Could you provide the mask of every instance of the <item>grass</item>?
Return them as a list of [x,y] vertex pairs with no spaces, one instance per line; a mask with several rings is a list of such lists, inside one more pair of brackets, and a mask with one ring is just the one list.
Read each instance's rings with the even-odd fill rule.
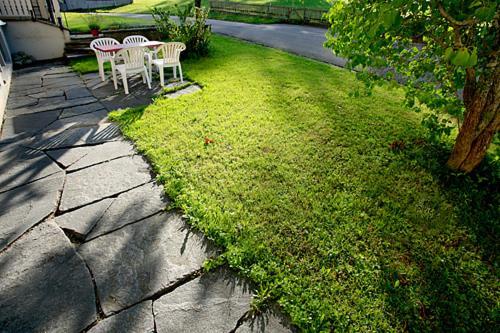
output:
[[[154,25],[154,21],[147,19],[132,18],[120,17],[108,16],[100,15],[100,23],[101,30],[117,29],[140,26]],[[65,25],[70,31],[75,32],[89,32],[88,23],[85,19],[85,14],[68,12],[63,14],[63,20]]]
[[[97,61],[95,56],[91,56],[82,58],[75,59],[70,61],[70,65],[74,71],[75,71],[80,74],[85,74],[89,73],[98,72],[98,66]],[[111,66],[109,62],[105,62],[107,63],[104,63],[104,67],[105,71],[109,71],[111,70]]]
[[[172,7],[176,4],[181,5],[185,5],[194,1],[192,0],[134,0],[133,4],[118,7],[101,10],[101,11],[119,13],[150,13],[152,7],[160,6],[165,7]],[[325,0],[279,0],[275,1],[259,0],[230,0],[234,2],[249,4],[266,4],[270,2],[274,5],[279,6],[299,7],[300,8],[304,7],[311,8],[328,9],[330,6],[329,2]],[[208,0],[202,0],[202,6],[208,6],[209,2]]]
[[263,17],[249,15],[237,14],[227,13],[213,12],[209,12],[209,18],[211,19],[229,21],[241,22],[245,23],[256,24],[267,24],[280,23],[283,21],[279,19]]
[[[493,332],[498,322],[499,286],[498,271],[499,173],[498,166],[486,164],[479,173],[469,176],[452,175],[442,167],[448,150],[426,143],[418,115],[401,108],[401,91],[378,88],[372,96],[353,97],[350,93],[359,85],[351,72],[275,50],[223,37],[213,37],[211,57],[183,62],[185,72],[204,87],[201,92],[175,99],[160,98],[145,108],[116,111],[111,115],[124,132],[150,160],[167,193],[185,213],[191,225],[201,230],[224,249],[223,260],[257,283],[259,289],[256,304],[262,306],[276,300],[304,332],[344,331],[361,332]],[[395,150],[388,147],[395,141],[400,141]]]

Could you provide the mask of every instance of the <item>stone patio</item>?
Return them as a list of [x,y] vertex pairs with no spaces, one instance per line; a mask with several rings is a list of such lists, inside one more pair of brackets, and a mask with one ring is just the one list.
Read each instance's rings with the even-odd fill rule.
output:
[[[15,72],[0,139],[0,332],[293,332],[286,318],[275,310],[253,316],[249,316],[254,292],[251,285],[224,267],[206,274],[202,268],[205,260],[218,256],[218,249],[199,233],[190,229],[178,211],[170,210],[162,186],[156,183],[148,163],[137,153],[132,143],[125,140],[116,126],[107,120],[107,113],[113,109],[149,104],[153,96],[161,90],[157,83],[151,91],[139,80],[130,81],[130,95],[124,95],[122,89],[115,91],[110,82],[101,82],[96,73],[79,76],[61,63],[26,69]],[[172,98],[199,90],[197,85],[172,93]]]

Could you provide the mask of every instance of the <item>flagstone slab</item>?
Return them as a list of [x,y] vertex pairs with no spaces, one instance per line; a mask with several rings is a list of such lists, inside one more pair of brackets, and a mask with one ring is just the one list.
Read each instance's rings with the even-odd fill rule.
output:
[[64,96],[64,90],[60,89],[53,89],[47,90],[43,89],[45,90],[36,93],[28,94],[29,97],[36,98],[47,98]]
[[61,230],[53,222],[49,221],[39,225],[25,235],[4,252],[0,254],[0,331],[5,332],[79,332],[91,323],[96,320],[96,306],[93,286],[90,274],[85,265]]
[[54,111],[49,111],[31,114],[25,114],[15,117],[9,118],[5,118],[2,129],[2,137],[4,138],[16,135],[22,133],[36,133],[58,119],[59,115],[61,112],[59,109]]
[[[20,97],[24,97],[29,96],[35,94],[43,93],[47,91],[46,89],[41,87],[41,83],[37,83],[39,84],[33,84],[29,86],[16,87],[11,85],[11,87],[9,93],[9,99],[16,99]],[[14,83],[17,79],[13,79]],[[32,97],[35,98],[37,97]]]
[[59,227],[68,232],[73,236],[79,239],[83,240],[87,234],[88,234],[103,215],[114,200],[115,199],[105,199],[93,204],[85,206],[81,208],[56,217],[55,221]]
[[155,333],[154,320],[152,312],[152,301],[145,301],[134,306],[117,314],[100,321],[97,325],[91,328],[87,333],[125,333],[123,332],[132,333]]
[[35,105],[17,108],[13,109],[9,109],[5,116],[10,117],[18,116],[22,114],[27,114],[47,111],[66,108],[74,106],[79,105],[89,104],[97,101],[97,99],[93,97],[88,97],[78,98],[70,100],[66,100],[64,96],[58,96],[60,97],[55,97],[39,99],[39,102]]
[[[118,157],[131,156],[136,154],[133,145],[126,141],[115,141],[104,143],[97,146],[89,147],[85,147],[87,150],[87,154],[70,166],[69,165],[68,171],[74,171],[83,168],[91,166],[95,164],[100,163],[118,158]],[[81,149],[80,147],[75,149]]]
[[74,128],[86,127],[100,125],[110,122],[107,121],[107,112],[104,110],[94,112],[65,118],[57,120],[42,130],[42,136],[37,137],[37,141],[45,140],[53,136],[73,127]]
[[[96,125],[82,125],[72,122],[68,122],[67,124],[63,123],[54,124],[47,128],[42,135],[38,136],[36,141],[30,146],[34,148],[43,150],[82,146],[99,144],[110,141],[115,141],[121,139],[120,129],[116,125],[109,123],[99,123]],[[91,117],[86,117],[91,122],[103,122],[99,115],[94,115]],[[62,126],[62,130],[58,130],[59,126]],[[69,128],[65,129],[66,126],[70,126]]]
[[51,175],[63,171],[51,159],[42,152],[29,149],[23,147],[19,147],[16,149],[7,150],[0,153],[0,176],[0,193],[7,191],[13,188]]
[[11,137],[5,138],[2,137],[0,140],[0,152],[4,152],[7,151],[21,147],[22,148],[26,148],[31,143],[33,138],[28,134],[22,133]]
[[43,74],[48,76],[69,73],[76,75],[70,67],[62,65],[63,66],[57,66],[46,69],[43,70]]
[[11,190],[0,194],[0,250],[7,246],[34,225],[48,216],[56,210],[59,196],[63,186],[64,178],[64,173],[58,173],[49,177]]
[[156,321],[158,333],[224,332],[229,332],[235,328],[239,319],[250,309],[252,294],[250,286],[243,280],[224,270],[218,270],[195,279],[177,288],[152,303]]
[[148,217],[165,209],[168,201],[164,196],[163,188],[153,182],[151,182],[129,191],[122,194],[116,198],[99,220],[94,228],[87,238],[90,239],[117,229],[125,225]]
[[111,160],[119,157],[130,156],[136,154],[133,145],[126,141],[113,141],[111,142],[107,142],[99,145],[93,146],[70,148],[51,150],[47,152],[49,156],[68,169],[66,171],[73,171]]
[[65,108],[61,114],[60,119],[70,117],[93,112],[101,110],[105,109],[104,108],[104,106],[98,102],[94,103],[83,105],[66,108]]
[[97,238],[81,245],[78,251],[89,266],[94,276],[100,298],[102,308],[105,314],[122,309],[154,295],[164,290],[186,276],[200,269],[206,259],[215,254],[212,246],[198,233],[191,231],[179,215],[160,213],[140,222],[128,225],[114,232]]
[[55,76],[47,76],[43,77],[43,87],[52,88],[62,87],[66,87],[76,85],[82,85],[83,83],[81,79],[76,75],[71,76],[67,77],[63,77],[54,75]]
[[82,86],[83,87],[73,87],[65,90],[65,94],[67,99],[70,100],[78,98],[91,97],[93,97],[91,93],[86,87]]
[[6,107],[8,111],[14,109],[19,108],[36,105],[38,102],[38,98],[34,97],[26,96],[20,96],[22,97],[10,98],[8,99]]
[[142,157],[138,156],[130,156],[117,159],[71,173],[67,175],[59,209],[64,211],[91,203],[126,191],[151,181],[151,177],[149,167]]

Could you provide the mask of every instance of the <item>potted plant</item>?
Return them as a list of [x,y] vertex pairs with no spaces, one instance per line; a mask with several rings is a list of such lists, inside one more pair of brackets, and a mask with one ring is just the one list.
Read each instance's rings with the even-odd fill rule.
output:
[[93,13],[89,14],[85,14],[84,18],[93,37],[98,37],[100,32],[100,15],[99,17],[97,13]]
[[93,37],[98,37],[100,32],[100,26],[97,24],[89,24],[88,26]]

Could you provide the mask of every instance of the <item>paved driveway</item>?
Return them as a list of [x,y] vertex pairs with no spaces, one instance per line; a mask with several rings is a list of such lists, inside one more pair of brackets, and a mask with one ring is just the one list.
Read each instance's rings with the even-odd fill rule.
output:
[[[323,45],[326,40],[327,29],[315,27],[307,26],[284,24],[253,24],[209,19],[208,23],[212,25],[212,31],[219,34],[230,36],[253,42],[259,44],[283,50],[292,53],[332,64],[337,66],[344,67],[346,62],[343,58],[338,57],[333,54],[331,50],[327,49]],[[152,19],[151,14],[127,14],[101,13],[104,15],[130,17],[146,19]]]

